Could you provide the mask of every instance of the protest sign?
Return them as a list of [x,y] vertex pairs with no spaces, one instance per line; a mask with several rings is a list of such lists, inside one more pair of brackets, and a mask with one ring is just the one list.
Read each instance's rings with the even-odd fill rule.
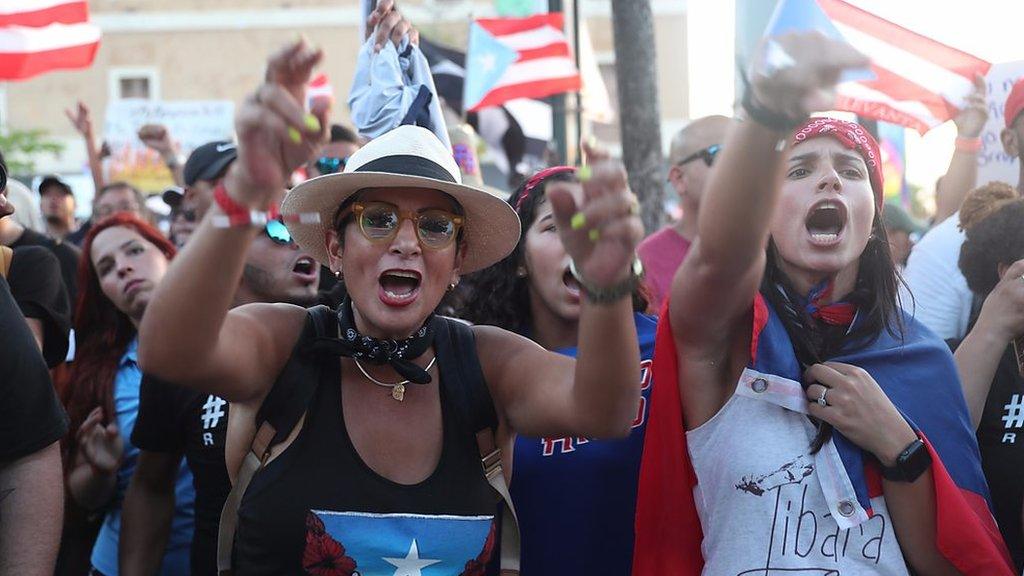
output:
[[167,127],[179,153],[186,156],[195,148],[204,143],[216,140],[233,140],[234,103],[227,101],[157,101],[132,99],[113,101],[107,106],[104,129],[104,138],[112,153],[107,160],[108,181],[127,181],[146,192],[162,191],[173,184],[171,174],[158,154],[145,146],[137,136],[139,128],[147,124],[162,124]]
[[1024,61],[994,64],[986,78],[988,93],[987,97],[989,118],[981,134],[983,147],[978,156],[978,186],[993,181],[1000,181],[1016,186],[1019,174],[1018,159],[1005,154],[1000,138],[1000,132],[1005,128],[1004,105],[1014,82],[1019,78],[1024,77]]

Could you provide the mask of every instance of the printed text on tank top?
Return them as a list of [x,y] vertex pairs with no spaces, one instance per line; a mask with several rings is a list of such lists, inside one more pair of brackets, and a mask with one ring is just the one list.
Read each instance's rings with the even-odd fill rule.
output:
[[869,482],[871,509],[861,507],[832,440],[813,455],[809,447],[817,429],[806,419],[807,405],[801,383],[748,369],[740,377],[735,393],[715,416],[699,427],[687,432],[688,447],[698,482],[694,492],[704,534],[705,574],[745,576],[814,576],[907,575],[907,570],[881,491],[881,481]]

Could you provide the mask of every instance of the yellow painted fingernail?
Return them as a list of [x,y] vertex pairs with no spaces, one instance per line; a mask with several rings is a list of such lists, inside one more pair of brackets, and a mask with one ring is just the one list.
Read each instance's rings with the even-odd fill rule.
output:
[[581,182],[585,182],[589,180],[592,176],[592,172],[590,166],[585,165],[580,167],[577,171],[577,176]]
[[288,133],[289,137],[295,144],[299,144],[302,139],[301,133],[297,129],[293,127],[288,127]]
[[307,113],[304,119],[305,124],[308,130],[315,132],[319,132],[321,129],[321,125],[317,117],[311,113]]
[[570,224],[572,229],[577,230],[582,229],[586,224],[586,217],[584,213],[578,212],[571,217]]
[[595,228],[596,229],[591,229],[588,234],[590,241],[595,242],[600,238],[600,232],[599,230]]

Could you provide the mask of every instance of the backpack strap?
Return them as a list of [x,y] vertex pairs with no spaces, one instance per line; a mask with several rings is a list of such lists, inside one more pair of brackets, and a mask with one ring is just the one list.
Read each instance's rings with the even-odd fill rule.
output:
[[7,279],[13,258],[13,249],[7,246],[0,246],[0,277]]
[[520,540],[517,516],[502,466],[502,449],[496,444],[495,433],[499,421],[476,352],[475,335],[469,325],[459,320],[444,318],[447,329],[445,333],[454,352],[470,350],[474,353],[457,353],[455,366],[459,372],[460,380],[465,385],[452,399],[462,420],[475,435],[484,476],[490,485],[502,498],[505,507],[501,516],[501,556],[500,567],[503,574],[507,571],[517,573],[519,569],[520,549]]
[[231,491],[226,500],[221,515],[218,534],[217,562],[218,572],[221,576],[231,576],[233,548],[240,504],[249,484],[257,472],[266,465],[273,447],[283,441],[289,436],[304,414],[320,380],[320,363],[306,352],[315,337],[330,335],[336,331],[336,320],[330,308],[321,305],[308,310],[306,323],[289,360],[256,415],[257,431],[245,456]]

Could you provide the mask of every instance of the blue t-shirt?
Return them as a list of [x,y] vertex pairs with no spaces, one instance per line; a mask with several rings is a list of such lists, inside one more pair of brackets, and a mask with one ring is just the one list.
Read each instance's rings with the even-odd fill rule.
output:
[[[140,386],[142,375],[137,362],[137,339],[131,342],[121,360],[115,378],[113,390],[117,424],[124,443],[124,453],[122,462],[117,474],[117,485],[114,498],[106,514],[92,552],[91,561],[94,567],[107,576],[116,576],[118,572],[118,545],[121,522],[122,503],[137,462],[139,450],[129,442],[138,412]],[[194,518],[193,512],[194,494],[192,476],[183,459],[177,476],[175,494],[175,512],[170,535],[160,573],[167,576],[189,575],[189,560]]]
[[[536,438],[517,436],[514,448],[513,472],[510,491],[517,511],[521,535],[521,572],[533,576],[543,575],[590,574],[628,575],[631,571],[638,476],[652,380],[651,368],[656,330],[656,318],[637,313],[635,319],[640,347],[642,396],[631,434],[627,438],[616,440],[589,440],[585,438]],[[576,347],[555,351],[575,357]]]

